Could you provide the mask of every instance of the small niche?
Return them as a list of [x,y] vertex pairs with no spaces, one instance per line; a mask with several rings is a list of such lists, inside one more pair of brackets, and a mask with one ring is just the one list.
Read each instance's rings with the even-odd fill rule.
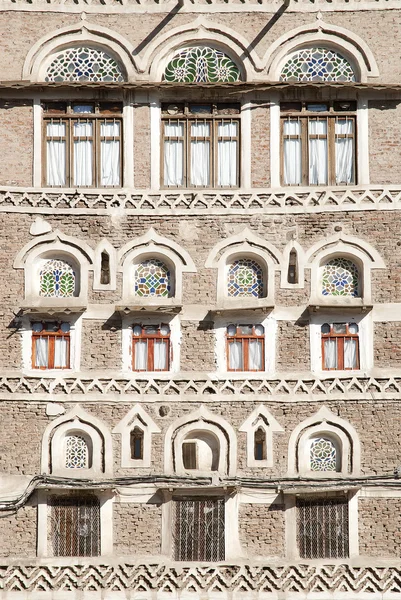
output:
[[144,432],[138,427],[136,427],[131,431],[130,436],[131,459],[138,460],[143,460],[143,452]]
[[266,445],[266,434],[265,430],[260,426],[255,432],[254,437],[254,457],[256,461],[267,460]]
[[101,265],[100,282],[101,284],[106,285],[110,284],[110,259],[109,254],[105,251],[104,250],[101,254]]
[[292,249],[289,256],[289,258],[287,280],[289,284],[297,284],[298,282],[298,262],[297,253],[295,249]]

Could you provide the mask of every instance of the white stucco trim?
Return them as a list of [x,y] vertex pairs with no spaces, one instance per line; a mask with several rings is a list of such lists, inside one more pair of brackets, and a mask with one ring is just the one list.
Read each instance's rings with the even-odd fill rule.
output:
[[358,185],[370,185],[369,146],[369,119],[368,100],[364,98],[359,97],[357,101],[357,177]]
[[41,104],[41,99],[39,95],[35,94],[33,101],[33,154],[34,158],[33,163],[33,187],[42,187],[42,168],[43,164],[42,147],[42,137],[43,133],[42,128],[42,114],[43,110]]
[[[93,289],[98,291],[105,290],[116,290],[117,258],[117,252],[113,245],[104,237],[97,245],[94,252],[94,272]],[[104,251],[108,254],[109,258],[110,274],[110,284],[105,284],[101,283],[101,256]]]
[[124,95],[123,112],[123,129],[122,133],[123,155],[123,186],[126,188],[134,188],[135,184],[134,175],[135,171],[134,154],[134,144],[141,142],[134,140],[134,105],[132,97],[133,93],[130,91],[126,91]]
[[[283,433],[284,429],[267,409],[262,404],[255,408],[239,428],[239,432],[245,432],[247,436],[247,467],[270,467],[274,466],[273,444],[273,433]],[[255,460],[254,443],[255,432],[261,427],[265,431],[266,439],[266,460]]]
[[270,97],[270,184],[272,188],[281,188],[281,161],[280,150],[281,146],[280,141],[280,98],[278,93],[272,93]]
[[[139,404],[135,404],[123,419],[116,425],[112,431],[113,434],[119,434],[121,437],[121,468],[142,467],[151,467],[152,441],[152,434],[160,433],[161,430],[147,412]],[[131,432],[135,427],[139,427],[143,432],[143,459],[131,459],[130,436]]]
[[[285,247],[282,255],[281,278],[280,287],[283,289],[303,289],[305,282],[304,272],[306,263],[304,250],[300,244],[295,240],[291,240]],[[293,284],[288,282],[288,271],[290,254],[292,250],[295,250],[297,255],[297,263],[298,283]]]
[[[345,477],[348,473],[348,466],[350,458],[350,442],[348,437],[339,427],[335,427],[324,421],[307,429],[300,435],[298,442],[298,472],[300,476],[317,477]],[[318,472],[310,470],[310,454],[311,444],[313,440],[320,437],[329,438],[335,446],[337,454],[337,463],[338,461],[337,471],[323,472]]]
[[151,161],[151,189],[157,191],[160,189],[160,166],[161,146],[160,148],[161,140],[161,103],[159,99],[151,98],[150,101],[150,129]]
[[251,189],[252,185],[251,178],[252,167],[251,169],[252,159],[252,143],[251,139],[252,131],[252,103],[248,102],[241,105],[240,140],[241,145],[240,174],[240,187],[243,189]]

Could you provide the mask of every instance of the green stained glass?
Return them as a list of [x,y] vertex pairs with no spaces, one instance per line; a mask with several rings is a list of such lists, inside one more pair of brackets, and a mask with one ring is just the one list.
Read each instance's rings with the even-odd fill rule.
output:
[[101,50],[88,47],[73,47],[62,51],[52,62],[48,68],[45,80],[51,82],[71,81],[94,82],[121,82],[125,80],[118,64],[113,58]]
[[142,297],[160,296],[164,297],[168,297],[170,292],[171,287],[170,272],[165,264],[159,260],[155,259],[150,259],[136,265],[135,270],[135,295]]
[[337,471],[337,454],[335,445],[329,438],[317,438],[312,441],[310,448],[310,467],[312,471]]
[[46,262],[40,272],[40,296],[47,297],[56,297],[65,298],[74,296],[76,282],[75,275],[72,267],[67,261],[52,259]]
[[240,71],[234,62],[224,53],[216,49],[204,46],[196,46],[181,50],[168,64],[165,72],[164,77],[167,82],[204,83],[227,82],[235,82],[240,80]]
[[359,271],[357,266],[350,260],[343,258],[336,258],[324,264],[322,279],[322,295],[327,296],[346,296],[357,297],[359,294]]
[[289,59],[282,70],[280,78],[281,81],[298,82],[308,81],[319,82],[328,82],[332,81],[345,82],[352,82],[356,80],[354,71],[347,59],[335,51],[325,48],[305,48],[294,53]]
[[261,267],[256,261],[249,259],[238,259],[228,266],[227,285],[228,296],[233,297],[255,297],[259,298],[263,296],[263,272]]

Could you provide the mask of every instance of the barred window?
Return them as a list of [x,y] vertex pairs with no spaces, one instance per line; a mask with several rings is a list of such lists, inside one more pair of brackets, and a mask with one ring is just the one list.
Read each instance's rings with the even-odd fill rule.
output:
[[179,105],[162,105],[162,135],[163,139],[162,148],[162,185],[166,187],[191,187],[210,188],[217,187],[230,188],[239,186],[239,166],[240,110],[238,105],[213,105],[209,104],[195,105],[183,104]]
[[349,554],[348,500],[334,499],[315,499],[311,500],[297,499],[297,537],[300,557],[309,559],[330,558],[347,558]]
[[180,561],[219,561],[225,559],[225,504],[223,498],[213,499],[203,499],[183,498],[173,500],[174,514],[173,536],[174,544],[174,559]]
[[36,369],[64,369],[70,367],[70,324],[66,322],[34,322],[32,325],[32,367]]
[[48,186],[61,187],[121,187],[122,173],[122,108],[120,104],[98,103],[47,103],[44,107],[44,141],[46,162],[44,166],[43,175],[44,184]]
[[50,533],[53,556],[99,556],[101,552],[100,539],[100,504],[99,499],[94,496],[54,496],[50,498]]
[[227,371],[260,371],[264,370],[264,328],[261,324],[255,325],[236,325],[232,324],[227,327],[226,335],[227,337]]
[[168,371],[170,367],[170,328],[167,324],[155,325],[146,325],[134,324],[132,329],[133,333],[132,358],[132,369],[135,371]]
[[355,147],[356,131],[356,102],[344,102],[338,101],[331,103],[296,102],[281,104],[282,166],[282,180],[284,185],[347,185],[356,183],[356,151]]

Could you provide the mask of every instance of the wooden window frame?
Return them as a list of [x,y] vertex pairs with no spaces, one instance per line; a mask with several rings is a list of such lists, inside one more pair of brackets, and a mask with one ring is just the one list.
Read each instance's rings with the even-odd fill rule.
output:
[[[310,101],[281,103],[280,108],[280,157],[281,185],[285,187],[298,185],[303,186],[318,185],[333,186],[356,185],[358,179],[356,155],[357,151],[357,116],[356,105],[355,101],[336,101]],[[328,175],[326,184],[309,184],[309,139],[323,139],[324,136],[328,140],[327,149]],[[348,184],[336,182],[336,170],[335,141],[342,138],[353,139],[353,167],[354,181]],[[301,184],[284,183],[284,139],[301,139]],[[335,124],[337,118],[347,118],[353,120],[353,134],[335,134]],[[322,120],[327,122],[327,132],[325,136],[309,134],[308,127],[309,121]],[[301,122],[301,131],[299,135],[284,135],[284,122],[296,119]],[[328,106],[328,111],[308,111],[307,106],[312,104],[324,104]],[[356,106],[352,110],[339,110],[334,107],[343,103]],[[293,105],[293,109],[284,107],[289,107]],[[298,104],[298,109],[294,108]]]
[[[45,329],[46,324],[52,323],[50,321],[35,321],[32,323],[42,323],[43,328],[41,332],[32,331],[32,368],[40,370],[61,369],[70,369],[70,360],[71,342],[70,331],[66,332],[61,332],[61,324],[65,322],[57,321],[53,322],[59,325],[59,329],[56,331],[50,331]],[[67,342],[67,365],[64,367],[54,367],[55,355],[55,340],[58,338],[65,338]],[[36,340],[44,338],[48,338],[48,366],[44,367],[36,366]]]
[[[113,103],[107,102],[101,103],[93,101],[69,101],[65,102],[48,102],[43,104],[42,145],[42,178],[43,186],[51,188],[64,187],[71,188],[76,186],[73,179],[74,153],[74,142],[76,138],[73,133],[73,125],[80,122],[82,123],[93,122],[92,135],[87,137],[78,136],[80,140],[89,140],[93,142],[92,161],[92,170],[93,178],[92,185],[78,187],[91,188],[115,189],[123,186],[123,123],[122,106],[120,102]],[[120,141],[120,182],[118,186],[101,186],[101,142],[109,140]],[[47,142],[56,140],[66,142],[66,163],[65,167],[66,177],[65,186],[50,186],[47,181]],[[101,135],[101,123],[119,122],[120,126],[120,135],[108,137]],[[47,136],[47,123],[65,123],[65,136]],[[75,105],[93,106],[93,112],[81,113],[74,113],[73,109]],[[115,111],[108,107],[114,105],[121,110]]]
[[[224,112],[225,103],[215,104],[206,101],[197,103],[193,102],[176,105],[179,112],[175,114],[167,114],[169,103],[163,103],[162,108],[161,135],[160,183],[161,189],[235,189],[240,187],[240,157],[241,123],[240,104],[234,104]],[[166,186],[164,182],[164,147],[166,141],[183,141],[183,184],[179,186]],[[191,184],[191,143],[193,139],[200,141],[209,141],[210,165],[210,179],[208,186],[196,186]],[[218,186],[218,142],[223,140],[236,141],[237,178],[235,186]],[[218,125],[226,122],[237,122],[237,136],[218,136]],[[192,123],[209,123],[209,136],[200,137],[191,135],[191,127]],[[183,136],[165,136],[165,123],[183,123]],[[191,113],[191,106],[204,106],[205,104],[211,107],[210,113]],[[235,110],[230,118],[228,110]]]
[[[262,326],[259,324],[254,325],[246,324],[241,324],[237,325],[231,324],[226,327],[226,345],[227,367],[227,371],[234,372],[261,372],[265,370],[265,328],[262,336],[255,333],[255,326]],[[262,362],[261,369],[249,369],[249,340],[257,340],[261,342],[262,346]],[[243,369],[230,369],[230,343],[239,341],[242,342]],[[244,327],[252,327],[252,334],[243,334],[239,328]],[[228,335],[228,327],[232,325],[236,326],[236,335]]]
[[[353,322],[349,323],[336,323],[327,323],[330,327],[330,332],[326,334],[321,331],[321,340],[322,362],[322,370],[326,371],[357,370],[360,368],[360,358],[359,335],[359,325]],[[344,340],[349,339],[356,341],[357,366],[350,368],[344,368]],[[332,369],[325,367],[325,340],[331,340],[335,339],[337,344],[337,367]],[[346,333],[334,333],[334,325],[338,325],[337,324],[346,326]],[[357,333],[349,333],[349,325],[356,325],[358,329]]]
[[[164,323],[157,325],[143,325],[139,323],[134,323],[132,326],[132,370],[136,372],[154,372],[154,341],[163,340],[167,342],[166,347],[167,357],[166,364],[166,368],[162,370],[155,370],[158,372],[166,372],[170,370],[171,360],[171,330],[169,325]],[[135,368],[135,347],[138,342],[142,342],[147,341],[147,369],[139,370]],[[142,328],[142,332],[140,336],[133,335],[134,328],[138,326]],[[157,333],[147,334],[145,331],[147,327],[157,328]],[[169,328],[168,334],[162,334],[160,329],[164,326]]]

